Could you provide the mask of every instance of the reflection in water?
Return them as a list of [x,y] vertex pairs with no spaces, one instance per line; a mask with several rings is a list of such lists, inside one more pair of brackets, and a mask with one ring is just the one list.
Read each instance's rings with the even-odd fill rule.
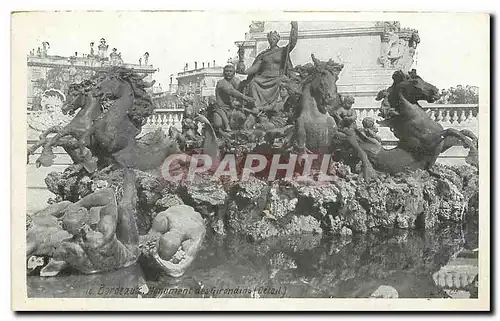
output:
[[367,298],[380,289],[396,289],[399,298],[426,298],[449,297],[447,289],[436,285],[433,275],[464,250],[477,249],[477,226],[439,228],[432,231],[413,231],[401,230],[360,235],[347,238],[323,238],[319,235],[306,235],[271,239],[258,243],[250,243],[237,237],[225,237],[207,236],[204,247],[199,256],[183,277],[177,279],[169,277],[143,263],[121,270],[95,275],[62,275],[52,278],[28,277],[28,293],[30,297],[138,297],[140,286],[146,282],[148,293],[142,297],[285,297],[314,297]]

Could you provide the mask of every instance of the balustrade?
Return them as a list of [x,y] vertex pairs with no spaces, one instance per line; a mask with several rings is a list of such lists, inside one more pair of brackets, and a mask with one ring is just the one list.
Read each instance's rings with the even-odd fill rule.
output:
[[[469,129],[477,135],[479,133],[478,124],[478,104],[424,104],[423,102],[422,106],[432,119],[438,122],[445,128]],[[184,110],[175,108],[170,109],[155,109],[153,114],[148,118],[146,123],[143,127],[143,134],[153,131],[160,127],[167,134],[171,126],[181,129]],[[362,126],[361,121],[367,117],[371,117],[377,120],[382,120],[379,116],[379,107],[376,106],[372,107],[352,107],[357,112],[358,126]],[[393,135],[388,128],[381,127],[379,133],[384,142],[388,144],[397,140]],[[27,111],[27,115],[43,113],[45,111]]]
[[158,128],[162,128],[165,133],[168,133],[169,128],[172,126],[176,127],[181,130],[181,125],[184,109],[155,109],[153,114],[148,118],[146,123],[143,127],[143,132],[148,132],[153,131]]
[[439,105],[429,105],[424,107],[426,111],[430,116],[434,120],[442,124],[444,128],[453,127],[466,127],[477,128],[478,124],[477,114],[478,114],[478,104],[459,104],[455,105],[441,104]]
[[[478,104],[422,104],[422,106],[429,116],[434,120],[439,123],[445,128],[467,128],[472,130],[473,132],[478,133]],[[382,119],[378,116],[380,107],[375,106],[373,107],[352,107],[357,113],[358,120],[360,127],[362,120],[366,117],[370,117],[380,121]]]
[[[470,104],[452,105],[422,104],[423,107],[433,120],[439,122],[442,126],[446,128],[450,127],[460,129],[466,128],[478,134],[478,104]],[[148,118],[141,134],[145,134],[160,128],[167,134],[171,126],[181,129],[182,120],[184,109],[156,109],[153,114]],[[440,156],[440,162],[451,164],[463,162],[463,159],[467,152],[464,148],[458,147]],[[366,117],[371,117],[380,121],[379,112],[379,107],[353,107],[357,114],[360,127],[362,119]],[[388,127],[380,127],[379,135],[382,139],[384,146],[388,147],[393,146],[398,142]],[[57,156],[56,164],[61,165],[67,165],[72,162],[60,147],[54,150]],[[39,114],[47,111],[27,111],[27,114]],[[37,135],[27,144],[30,144],[39,137]],[[35,156],[30,159],[30,165],[34,161]]]
[[[478,121],[477,117],[478,111],[478,104],[423,104],[421,105],[431,118],[439,123],[445,128],[453,127],[454,128],[467,128],[472,130],[473,132],[478,133]],[[173,125],[180,129],[181,127],[183,109],[156,109],[153,115],[149,117],[145,126],[150,130],[160,127],[166,131]],[[352,107],[357,113],[358,122],[360,127],[362,119],[370,117],[380,121],[378,105],[371,107]]]

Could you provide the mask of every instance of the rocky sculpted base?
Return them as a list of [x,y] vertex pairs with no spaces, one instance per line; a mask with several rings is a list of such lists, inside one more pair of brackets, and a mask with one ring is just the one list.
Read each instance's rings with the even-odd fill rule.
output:
[[[187,204],[202,215],[208,230],[216,234],[238,233],[256,241],[271,237],[302,233],[347,235],[382,229],[429,229],[441,223],[455,223],[478,219],[478,171],[476,167],[466,165],[455,167],[436,165],[428,171],[421,170],[404,172],[397,175],[378,175],[377,179],[367,183],[359,180],[359,175],[350,172],[347,166],[337,164],[338,177],[330,182],[279,180],[271,182],[251,177],[243,182],[213,181],[210,177],[199,175],[189,182],[170,182],[159,176],[137,171],[138,209],[137,217],[140,234],[146,234],[157,214],[175,205]],[[62,173],[51,172],[46,180],[49,189],[58,196],[56,201],[70,200],[74,201],[90,193],[95,185],[103,181],[114,184],[122,177],[121,170],[102,170],[90,175],[83,170],[75,173],[69,169]]]

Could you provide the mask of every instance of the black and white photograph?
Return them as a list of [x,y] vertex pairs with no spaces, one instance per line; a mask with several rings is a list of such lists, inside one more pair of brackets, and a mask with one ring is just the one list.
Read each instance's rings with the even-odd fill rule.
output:
[[[270,13],[165,11],[41,12],[14,12],[12,16],[13,69],[18,71],[12,81],[19,94],[13,97],[13,172],[12,243],[14,309],[68,309],[73,301],[94,303],[102,309],[211,310],[281,309],[302,310],[321,304],[320,310],[421,309],[489,310],[489,169],[489,131],[490,15],[478,13]],[[57,307],[57,300],[47,305],[40,299],[70,299]],[[183,306],[171,299],[199,299]],[[359,299],[348,304],[339,299]]]

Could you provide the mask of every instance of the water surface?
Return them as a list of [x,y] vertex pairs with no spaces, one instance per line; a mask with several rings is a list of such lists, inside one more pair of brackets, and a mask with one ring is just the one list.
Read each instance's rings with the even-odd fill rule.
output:
[[208,235],[198,257],[183,277],[176,279],[150,268],[142,262],[125,269],[93,275],[78,275],[67,273],[50,278],[29,275],[27,284],[29,297],[138,297],[137,286],[145,281],[150,292],[142,297],[242,297],[277,298],[281,297],[356,298],[368,297],[381,285],[387,285],[396,289],[400,298],[442,298],[448,295],[435,285],[431,275],[445,265],[453,255],[463,250],[477,249],[477,226],[464,225],[425,231],[396,230],[344,237],[327,238],[320,235],[303,235],[269,239],[258,243],[252,243],[235,236],[220,237]]

